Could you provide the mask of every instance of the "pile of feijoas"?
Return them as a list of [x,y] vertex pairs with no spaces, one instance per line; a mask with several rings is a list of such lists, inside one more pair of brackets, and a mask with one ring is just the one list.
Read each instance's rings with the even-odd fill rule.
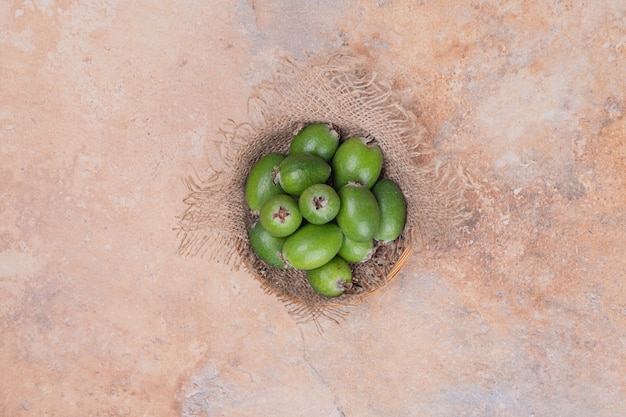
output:
[[258,219],[248,232],[251,247],[260,259],[273,267],[281,269],[295,268],[306,271],[307,279],[314,290],[324,296],[337,297],[352,285],[352,275],[350,264],[368,261],[378,242],[388,243],[400,237],[406,221],[406,203],[400,187],[394,181],[381,177],[383,158],[381,149],[373,140],[362,137],[341,138],[337,128],[332,123],[314,123],[303,128],[293,137],[287,154],[271,153],[265,155],[252,167],[246,182],[245,194],[247,203]]

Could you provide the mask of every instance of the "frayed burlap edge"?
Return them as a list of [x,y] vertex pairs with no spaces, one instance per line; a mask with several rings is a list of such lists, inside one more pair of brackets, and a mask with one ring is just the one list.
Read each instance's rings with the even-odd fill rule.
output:
[[[381,289],[395,276],[412,249],[424,244],[436,245],[448,242],[456,236],[459,225],[469,217],[464,205],[463,188],[452,169],[434,158],[427,133],[415,114],[408,110],[396,92],[371,69],[366,58],[342,51],[325,57],[311,57],[303,63],[286,56],[274,77],[258,86],[249,101],[250,122],[238,124],[231,121],[225,124],[222,132],[223,140],[220,153],[224,168],[215,171],[205,179],[187,179],[189,193],[184,202],[188,207],[179,220],[178,229],[181,239],[179,253],[184,256],[204,256],[238,269],[242,266],[259,281],[265,291],[278,297],[299,322],[324,318],[339,322],[347,312],[346,307],[357,303]],[[407,222],[401,238],[391,244],[379,245],[371,260],[353,266],[354,286],[352,291],[336,298],[318,296],[310,287],[303,271],[279,271],[260,261],[250,248],[247,232],[257,218],[247,207],[245,199],[245,181],[252,166],[264,155],[270,152],[286,153],[293,134],[305,124],[322,121],[337,124],[343,137],[372,136],[381,147],[384,157],[383,176],[394,180],[400,185],[407,201]]]

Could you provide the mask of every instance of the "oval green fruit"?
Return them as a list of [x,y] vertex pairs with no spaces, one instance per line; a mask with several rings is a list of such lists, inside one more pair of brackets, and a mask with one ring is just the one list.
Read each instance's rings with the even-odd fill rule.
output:
[[344,260],[339,257],[334,257],[331,261],[316,269],[306,271],[307,279],[313,289],[319,294],[328,297],[335,297],[341,295],[349,286],[352,280],[352,273],[350,267]]
[[285,155],[278,153],[271,153],[262,157],[252,168],[247,178],[245,191],[246,201],[251,209],[258,212],[263,204],[272,196],[284,193],[280,185],[274,181],[274,172],[286,157]]
[[248,235],[252,249],[261,260],[274,267],[280,269],[286,269],[287,267],[282,257],[282,250],[286,237],[277,237],[273,236],[263,228],[260,222],[256,222],[248,231]]
[[355,137],[344,141],[338,148],[332,160],[333,181],[336,189],[340,189],[350,182],[356,182],[364,185],[370,189],[377,181],[382,169],[383,158],[381,148],[376,144],[361,137]]
[[301,224],[302,217],[299,211],[297,202],[289,195],[284,194],[274,196],[267,200],[261,208],[259,215],[259,220],[264,229],[274,236],[279,237],[283,237],[288,236],[295,232]]
[[358,242],[351,239],[344,235],[344,237],[341,248],[339,250],[338,255],[347,262],[356,263],[369,260],[373,252],[374,243],[373,238],[363,242]]
[[319,156],[327,162],[330,162],[339,145],[339,133],[333,124],[329,123],[315,123],[305,127],[296,134],[292,140],[289,150],[289,154],[305,153]]
[[341,201],[341,205],[336,220],[344,235],[353,240],[359,242],[363,242],[372,239],[378,228],[380,219],[379,209],[377,201],[374,195],[369,189],[364,186],[355,184],[348,184],[341,188],[338,193]]
[[335,257],[341,245],[343,238],[343,234],[337,225],[333,223],[328,223],[323,225],[306,224],[300,228],[293,234],[287,238],[283,247],[283,256],[288,263],[295,268],[303,270],[309,270],[317,268],[325,264]]
[[380,209],[380,216],[379,227],[377,231],[374,235],[374,239],[385,242],[393,241],[399,237],[405,225],[407,212],[405,199],[401,190],[397,183],[389,179],[380,179],[372,189],[372,192],[376,198]]
[[314,184],[303,191],[299,198],[299,208],[302,215],[307,221],[313,224],[324,224],[334,219],[339,211],[340,207],[340,200],[336,191],[330,186],[326,184]]
[[321,158],[317,156],[308,154],[294,154],[286,157],[280,165],[278,175],[279,182],[283,190],[287,193],[293,195],[300,195],[305,189],[314,184],[327,182],[330,176],[331,168],[329,164]]

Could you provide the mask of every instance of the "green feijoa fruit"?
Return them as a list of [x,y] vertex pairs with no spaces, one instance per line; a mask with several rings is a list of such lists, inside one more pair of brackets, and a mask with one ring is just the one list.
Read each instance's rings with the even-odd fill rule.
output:
[[271,235],[278,237],[283,237],[288,236],[295,232],[302,223],[302,217],[299,211],[297,202],[289,195],[282,194],[274,196],[267,200],[263,205],[259,213],[259,220],[264,229],[268,231]]
[[273,236],[263,228],[260,222],[256,222],[248,231],[248,235],[252,249],[257,254],[259,258],[275,268],[282,269],[286,269],[286,265],[282,258],[282,250],[286,237],[277,237]]
[[322,225],[306,224],[299,228],[297,231],[287,238],[283,247],[283,257],[289,264],[295,268],[303,270],[308,270],[317,268],[325,264],[335,257],[341,245],[343,238],[343,234],[337,225],[333,223],[328,223]]
[[308,154],[294,154],[286,157],[280,164],[277,177],[282,188],[286,193],[293,195],[299,195],[307,188],[312,185],[319,183],[326,183],[330,177],[331,169],[330,165],[320,157]]
[[306,271],[306,277],[312,288],[319,294],[328,297],[335,297],[341,295],[346,289],[350,287],[352,279],[352,273],[350,268],[346,261],[337,256],[322,266],[311,270]]
[[330,185],[324,184],[314,184],[303,191],[299,198],[299,209],[304,219],[313,224],[324,224],[334,219],[339,211],[340,205],[340,200],[338,194]]
[[353,137],[341,143],[334,155],[332,161],[333,182],[336,189],[339,189],[350,182],[357,182],[371,188],[377,181],[382,169],[383,158],[381,148],[372,141],[359,137]]
[[373,252],[374,243],[373,238],[363,242],[358,242],[351,239],[344,235],[344,237],[341,248],[339,250],[338,255],[346,261],[348,262],[355,263],[366,261],[370,258]]
[[262,157],[252,168],[247,178],[245,193],[246,199],[248,204],[251,209],[258,212],[263,204],[272,196],[284,193],[280,185],[274,181],[274,172],[280,164],[287,157],[279,153],[271,153]]
[[338,193],[341,201],[340,209],[338,214],[336,220],[344,235],[353,240],[359,242],[364,242],[372,239],[378,228],[380,215],[377,201],[374,195],[369,189],[362,185],[350,183],[340,189]]
[[330,162],[339,145],[339,133],[333,124],[329,123],[315,123],[305,127],[296,134],[292,140],[289,150],[289,154],[305,153],[319,156],[327,162]]
[[376,198],[380,209],[380,219],[378,231],[374,235],[374,239],[385,242],[393,241],[399,237],[405,225],[407,211],[405,199],[401,190],[397,183],[389,179],[381,179],[372,187],[372,192]]

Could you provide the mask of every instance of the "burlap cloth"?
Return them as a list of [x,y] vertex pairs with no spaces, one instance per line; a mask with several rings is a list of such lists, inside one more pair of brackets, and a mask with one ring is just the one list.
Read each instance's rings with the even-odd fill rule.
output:
[[[376,74],[366,58],[342,51],[328,56],[311,57],[300,62],[292,58],[283,58],[280,68],[271,79],[258,85],[249,101],[249,121],[239,124],[232,122],[225,124],[221,149],[222,166],[206,178],[191,178],[186,182],[190,193],[184,201],[187,207],[177,223],[181,239],[179,254],[186,256],[204,256],[237,269],[242,266],[260,282],[263,289],[276,296],[287,305],[289,312],[301,321],[316,320],[323,317],[335,320],[346,315],[345,307],[362,300],[387,284],[397,273],[412,249],[439,242],[445,242],[455,236],[459,225],[467,216],[464,205],[462,185],[455,180],[454,172],[440,163],[432,154],[431,141],[418,116],[409,110],[397,92]],[[326,298],[315,293],[310,287],[303,272],[292,270],[281,271],[268,266],[257,258],[251,249],[246,232],[256,219],[246,205],[244,190],[246,179],[251,168],[262,156],[270,152],[287,152],[292,135],[303,125],[314,122],[331,122],[338,126],[343,138],[364,134],[375,138],[383,151],[384,161],[382,176],[392,179],[400,185],[407,202],[407,220],[404,232],[396,242],[379,246],[370,260],[353,267],[354,285],[352,291],[337,298]]]

